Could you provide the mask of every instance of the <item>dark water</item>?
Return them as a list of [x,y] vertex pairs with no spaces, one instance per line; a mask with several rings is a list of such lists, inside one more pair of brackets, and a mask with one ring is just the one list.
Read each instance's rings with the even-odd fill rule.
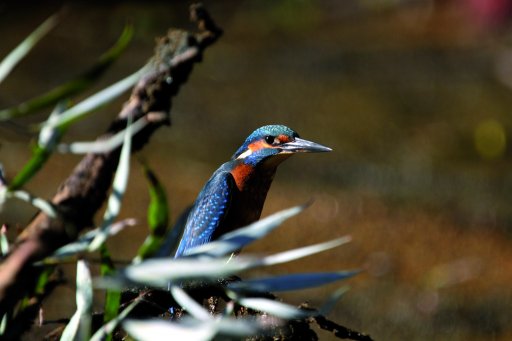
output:
[[[250,249],[257,252],[276,251],[351,233],[355,242],[340,250],[273,270],[279,272],[309,271],[362,267],[369,271],[350,282],[353,288],[332,315],[335,320],[383,340],[410,339],[462,340],[479,339],[506,340],[510,335],[510,230],[512,226],[509,134],[511,125],[512,54],[508,43],[510,32],[505,18],[459,2],[418,1],[408,5],[394,5],[382,0],[379,7],[367,1],[227,1],[205,3],[226,34],[205,56],[174,103],[172,114],[173,126],[159,131],[143,154],[165,183],[174,215],[191,201],[214,169],[227,159],[250,132],[265,123],[284,123],[305,137],[332,147],[335,152],[323,155],[301,155],[286,162],[278,172],[264,214],[315,198],[316,202],[301,218],[290,221],[269,240],[260,242]],[[137,34],[127,52],[94,87],[95,91],[136,70],[151,56],[154,38],[173,26],[189,28],[186,3],[144,2],[108,3],[74,2],[67,4],[60,24],[0,86],[0,107],[12,106],[79,74],[114,42],[126,21],[133,23]],[[57,1],[40,5],[0,4],[0,55],[4,55],[45,18],[61,7]],[[112,241],[113,254],[121,260],[130,259],[145,234],[146,185],[139,167],[134,161],[123,216],[135,216],[142,224]],[[45,112],[0,126],[0,158],[10,178],[30,156],[28,124],[43,120],[49,113]],[[48,198],[77,161],[78,156],[55,155],[47,166],[27,187],[34,193]],[[89,140],[100,134],[119,109],[123,98],[83,121],[68,133],[66,140]],[[1,220],[22,227],[35,212],[25,204],[8,203]],[[318,306],[336,286],[323,290],[301,292],[288,297],[295,304],[307,299]],[[54,319],[75,309],[56,297],[48,302],[48,312]]]

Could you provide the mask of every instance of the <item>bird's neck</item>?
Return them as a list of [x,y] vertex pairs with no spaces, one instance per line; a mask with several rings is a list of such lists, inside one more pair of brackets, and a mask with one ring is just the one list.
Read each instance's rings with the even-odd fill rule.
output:
[[267,191],[274,177],[277,167],[279,163],[273,162],[266,162],[255,165],[248,164],[242,161],[243,162],[237,162],[230,171],[236,183],[237,187],[241,192],[254,190],[254,187],[258,187],[260,190]]

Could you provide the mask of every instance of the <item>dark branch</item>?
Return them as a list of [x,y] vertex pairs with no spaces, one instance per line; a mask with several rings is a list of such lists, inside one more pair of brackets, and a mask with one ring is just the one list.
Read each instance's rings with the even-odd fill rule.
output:
[[[107,153],[86,155],[60,187],[55,195],[51,200],[60,214],[60,219],[52,219],[42,212],[37,215],[21,234],[10,252],[0,265],[0,312],[10,311],[21,298],[32,292],[40,271],[33,263],[53,253],[57,248],[74,240],[83,229],[92,226],[92,218],[106,199],[119,158],[119,148]],[[192,5],[191,16],[196,22],[200,31],[195,34],[179,30],[170,30],[167,35],[158,41],[150,69],[135,86],[129,99],[106,133],[98,139],[106,139],[125,127],[129,116],[134,121],[144,118],[149,123],[133,137],[133,152],[142,149],[155,130],[164,125],[169,125],[172,99],[186,81],[195,63],[200,61],[204,49],[216,41],[221,34],[221,30],[217,28],[205,10],[199,5]]]

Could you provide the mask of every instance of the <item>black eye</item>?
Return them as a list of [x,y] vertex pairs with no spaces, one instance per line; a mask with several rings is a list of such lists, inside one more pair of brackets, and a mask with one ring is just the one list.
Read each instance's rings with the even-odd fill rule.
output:
[[264,138],[266,143],[269,144],[273,144],[275,140],[275,137],[270,135],[266,135],[268,136],[264,136],[266,137]]

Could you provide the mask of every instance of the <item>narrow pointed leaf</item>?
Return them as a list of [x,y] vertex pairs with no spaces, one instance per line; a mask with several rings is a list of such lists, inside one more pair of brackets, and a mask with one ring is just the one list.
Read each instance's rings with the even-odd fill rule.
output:
[[357,271],[340,271],[338,272],[312,273],[303,273],[287,275],[265,278],[261,278],[230,283],[228,287],[234,290],[251,291],[272,292],[298,290],[315,287],[327,284],[336,281],[345,279],[353,276],[359,272]]
[[174,298],[179,305],[183,308],[191,315],[197,319],[203,321],[207,321],[212,320],[212,317],[207,310],[200,305],[185,292],[184,290],[177,286],[171,286],[171,292]]
[[218,257],[228,255],[233,252],[240,249],[253,242],[262,238],[279,226],[286,220],[296,215],[304,210],[306,206],[302,204],[301,206],[297,206],[278,212],[247,226],[226,234],[217,240],[191,249],[186,254],[187,256],[196,255],[206,255]]
[[308,256],[328,250],[342,245],[351,241],[351,236],[346,236],[334,240],[322,243],[312,245],[305,247],[295,249],[264,257],[260,261],[260,266],[266,266],[284,263]]
[[349,287],[347,286],[343,286],[335,291],[327,300],[322,306],[319,310],[319,314],[324,315],[326,315],[332,311],[339,300],[349,289]]
[[117,98],[134,85],[139,80],[142,75],[146,73],[149,68],[146,66],[129,76],[98,92],[73,106],[67,110],[54,122],[50,122],[46,123],[56,128],[66,128],[73,123],[84,117],[88,114],[96,110]]
[[202,341],[211,340],[216,332],[216,328],[214,324],[210,323],[205,323],[191,327],[176,323],[160,320],[134,320],[130,319],[123,322],[123,328],[127,331],[129,335],[139,341],[152,341],[161,340],[163,338],[172,336],[172,340]]
[[0,255],[5,255],[8,253],[9,249],[9,243],[7,237],[7,228],[5,224],[0,228]]
[[[59,144],[56,149],[61,153],[86,154],[87,153],[105,153],[109,152],[123,144],[128,127],[124,129],[108,139],[104,140],[100,140],[89,142],[75,142],[68,144]],[[135,122],[131,125],[130,132],[131,136],[135,135],[145,127],[149,122],[143,117]]]
[[58,15],[53,15],[46,20],[35,30],[28,36],[10,53],[1,61],[0,66],[0,84],[14,68],[32,49],[52,28],[54,28],[57,23]]
[[129,175],[130,163],[131,141],[131,123],[129,119],[127,123],[128,126],[126,130],[124,142],[119,159],[119,162],[113,182],[112,192],[109,197],[106,210],[103,219],[103,221],[100,227],[100,233],[97,234],[89,246],[89,251],[93,251],[98,250],[101,245],[105,242],[108,237],[108,232],[107,230],[108,226],[112,225],[119,213],[121,208],[121,202],[126,189]]
[[229,258],[209,259],[182,258],[174,259],[150,259],[137,264],[131,265],[124,269],[122,276],[128,280],[134,282],[155,287],[166,288],[169,282],[178,283],[184,280],[193,280],[198,279],[206,281],[213,281],[245,270],[256,264],[257,260],[244,257],[239,257],[235,260],[228,262]]
[[30,114],[36,111],[53,105],[64,98],[68,98],[84,90],[103,74],[122,53],[128,45],[133,35],[133,26],[127,25],[115,44],[106,52],[100,57],[93,67],[81,75],[64,84],[58,86],[43,94],[11,108],[5,109],[0,111],[0,120],[3,120]]
[[92,304],[93,294],[91,277],[87,264],[82,260],[77,261],[77,278],[76,283],[77,287],[76,294],[76,300],[77,310],[64,330],[61,339],[62,341],[83,340],[89,340],[91,330],[92,308]]
[[241,305],[251,309],[266,312],[272,315],[285,319],[298,319],[307,317],[312,315],[311,312],[300,310],[293,306],[287,304],[272,300],[264,298],[241,298],[236,301]]
[[[76,241],[65,245],[55,251],[53,255],[48,257],[44,259],[42,263],[47,264],[53,264],[58,262],[63,259],[88,251],[90,244],[95,237],[97,235],[101,232],[101,228],[97,228],[86,233],[82,236]],[[108,226],[104,232],[109,236],[113,236],[119,232],[127,226],[134,226],[136,223],[136,219],[125,219],[109,226]]]
[[155,255],[163,243],[168,230],[169,222],[169,214],[168,203],[165,190],[156,176],[147,165],[144,165],[144,172],[149,184],[150,201],[147,214],[150,233],[139,249],[137,257],[135,261],[140,261],[150,256]]
[[117,316],[104,325],[99,329],[94,334],[89,341],[103,341],[108,335],[112,333],[122,320],[124,320],[128,315],[141,301],[141,297],[136,299],[128,306]]
[[[31,159],[24,165],[22,169],[15,177],[9,187],[11,191],[19,189],[25,184],[39,171],[49,158],[51,155],[55,146],[61,138],[64,133],[63,129],[59,129],[51,127],[45,126],[40,131],[37,144],[33,150]],[[49,116],[48,121],[52,122],[56,120],[58,116],[68,107],[69,102],[60,102]]]
[[36,197],[25,191],[18,190],[16,191],[7,191],[7,197],[13,197],[21,200],[27,202],[33,206],[39,209],[52,218],[57,218],[57,213],[52,203],[49,202],[41,198]]

